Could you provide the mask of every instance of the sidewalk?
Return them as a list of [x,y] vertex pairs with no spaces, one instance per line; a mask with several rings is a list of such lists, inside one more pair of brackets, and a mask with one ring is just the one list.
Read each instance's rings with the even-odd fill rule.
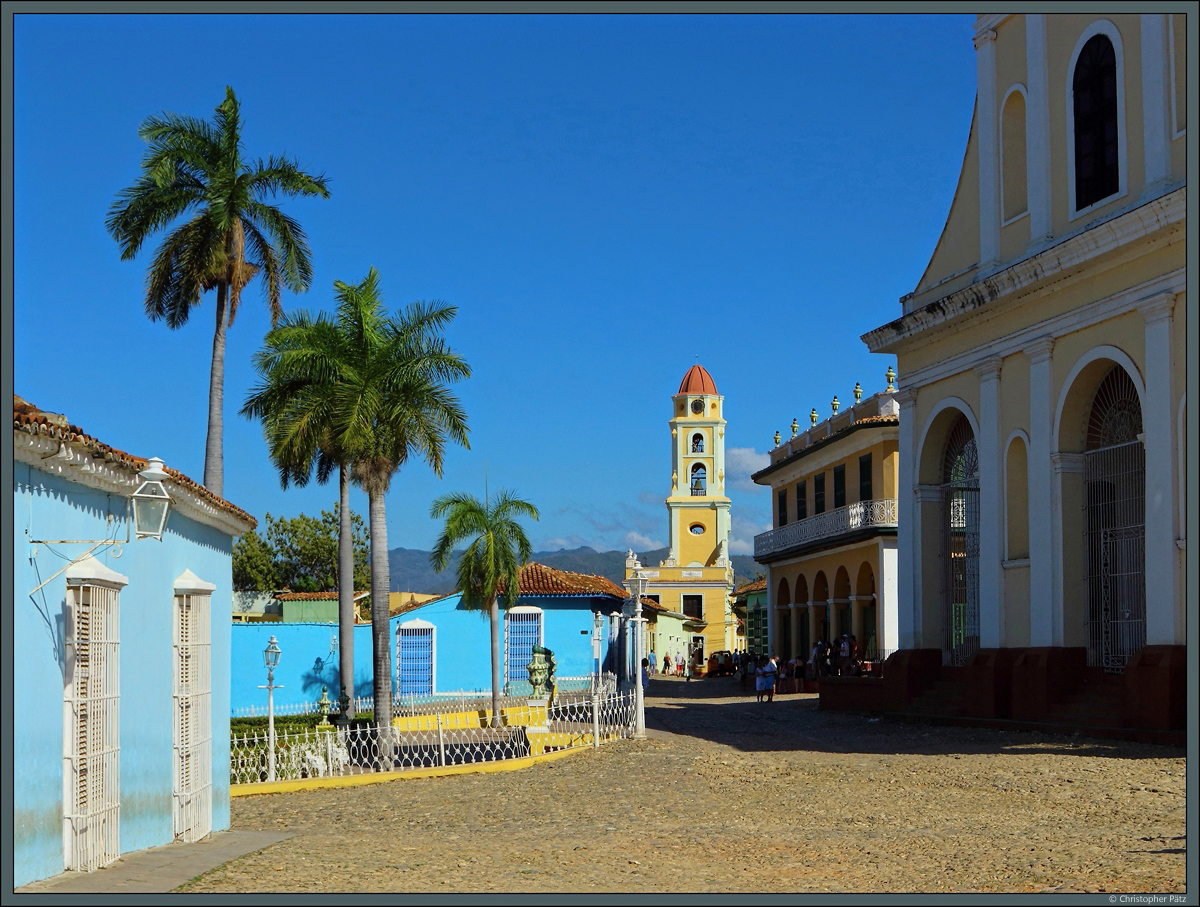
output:
[[[16,888],[15,894],[89,893],[106,894],[166,893],[198,876],[232,860],[263,849],[293,836],[289,833],[259,831],[232,830],[215,833],[196,843],[176,843],[127,854],[109,867],[93,872],[68,872]],[[21,903],[20,898],[11,903]]]

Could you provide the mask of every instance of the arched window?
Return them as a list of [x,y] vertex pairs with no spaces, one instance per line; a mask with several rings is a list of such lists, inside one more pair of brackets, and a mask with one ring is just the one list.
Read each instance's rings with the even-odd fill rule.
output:
[[1146,627],[1145,574],[1145,449],[1138,437],[1142,430],[1141,404],[1133,381],[1124,369],[1115,365],[1099,384],[1090,411],[1084,460],[1086,491],[1086,569],[1089,639],[1089,663],[1120,674],[1130,658],[1145,645]]
[[1118,76],[1116,53],[1109,36],[1097,33],[1088,40],[1079,54],[1072,77],[1074,152],[1075,209],[1080,211],[1120,191]]
[[961,414],[950,429],[944,449],[942,471],[944,583],[944,647],[948,651],[951,665],[965,665],[979,648],[979,481],[977,446],[969,421]]
[[706,494],[706,470],[703,464],[695,464],[691,470],[690,490],[692,496],[702,496]]
[[1027,211],[1026,107],[1024,94],[1018,87],[1011,91],[1004,103],[1001,122],[1001,169],[1003,204],[1003,221],[1009,222]]
[[696,433],[692,436],[691,443],[691,453],[704,453],[704,436],[700,433]]

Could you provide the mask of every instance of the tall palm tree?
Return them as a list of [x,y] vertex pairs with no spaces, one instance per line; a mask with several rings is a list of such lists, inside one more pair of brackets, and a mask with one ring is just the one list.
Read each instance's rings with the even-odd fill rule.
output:
[[305,234],[296,221],[266,200],[276,195],[329,197],[325,176],[310,176],[285,156],[250,162],[243,159],[239,105],[232,89],[227,86],[225,99],[216,109],[213,123],[169,113],[148,117],[138,130],[148,145],[139,180],[119,193],[108,214],[105,227],[120,245],[122,260],[134,259],[147,237],[187,215],[191,217],[166,234],[147,275],[146,314],[153,320],[164,319],[172,330],[185,324],[203,292],[216,289],[216,319],[210,376],[208,423],[203,484],[217,495],[223,494],[222,419],[226,330],[236,317],[242,290],[255,275],[261,275],[273,326],[281,315],[281,284],[298,293],[308,289],[313,273]]
[[445,519],[445,527],[431,554],[431,562],[437,571],[445,570],[456,544],[473,539],[459,558],[457,570],[458,585],[464,607],[487,613],[490,625],[492,685],[492,728],[500,725],[500,694],[501,686],[499,601],[502,596],[506,610],[519,599],[519,573],[533,549],[516,517],[523,515],[536,520],[541,516],[535,506],[502,489],[494,499],[486,494],[483,502],[466,493],[451,494],[436,499],[431,508],[431,517]]
[[332,409],[338,400],[335,391],[355,361],[355,352],[349,339],[330,318],[302,311],[288,314],[265,338],[263,349],[256,353],[253,361],[261,381],[246,399],[241,414],[262,419],[270,456],[278,468],[282,487],[306,485],[315,470],[319,482],[326,483],[336,465],[339,479],[338,588],[339,610],[339,674],[342,694],[354,701],[354,626],[356,622],[353,544],[350,501],[350,469],[345,452],[338,450],[330,429]]
[[334,283],[338,301],[336,320],[297,315],[269,335],[268,346],[255,361],[261,369],[280,374],[278,383],[267,382],[246,404],[252,413],[261,405],[274,413],[267,427],[268,441],[281,472],[293,480],[315,466],[319,477],[330,475],[335,464],[348,466],[353,479],[368,493],[371,548],[371,601],[375,718],[379,728],[391,727],[391,663],[388,602],[390,585],[385,497],[395,472],[412,457],[421,457],[440,476],[447,440],[468,446],[465,412],[446,384],[470,376],[466,362],[448,348],[440,332],[456,316],[456,309],[440,303],[414,303],[390,318],[383,308],[377,271],[372,267],[362,284]]

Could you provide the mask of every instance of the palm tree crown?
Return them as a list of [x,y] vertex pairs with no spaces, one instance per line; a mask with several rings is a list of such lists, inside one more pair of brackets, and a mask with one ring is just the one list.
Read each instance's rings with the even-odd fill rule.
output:
[[222,420],[225,331],[236,316],[242,290],[256,274],[262,277],[273,326],[281,315],[281,287],[303,293],[312,281],[311,258],[304,232],[296,221],[265,200],[277,195],[329,197],[324,176],[310,176],[284,156],[249,163],[243,159],[239,105],[232,89],[227,86],[225,99],[216,109],[213,123],[168,113],[146,119],[138,133],[149,145],[138,181],[118,194],[105,222],[108,230],[120,245],[122,260],[134,259],[146,239],[186,215],[191,217],[168,232],[156,254],[147,278],[146,313],[153,320],[165,320],[173,330],[185,324],[204,291],[217,290],[204,485],[218,495],[223,493]]
[[456,544],[471,538],[470,543],[460,556],[457,569],[458,586],[465,608],[487,612],[490,624],[492,684],[492,726],[498,725],[500,713],[500,637],[498,601],[502,596],[506,609],[515,604],[520,595],[519,580],[520,570],[532,554],[532,546],[517,519],[521,515],[537,520],[541,516],[535,506],[503,489],[494,499],[486,495],[484,503],[469,494],[457,493],[438,498],[431,506],[431,517],[445,519],[445,527],[430,556],[436,570],[446,569]]

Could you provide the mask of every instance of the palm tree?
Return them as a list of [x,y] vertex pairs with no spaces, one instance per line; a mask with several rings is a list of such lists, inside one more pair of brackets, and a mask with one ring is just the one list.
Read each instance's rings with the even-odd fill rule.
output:
[[265,200],[276,195],[329,197],[325,177],[306,174],[289,158],[275,157],[251,163],[243,160],[239,106],[232,89],[227,86],[225,99],[216,109],[213,123],[169,113],[145,119],[138,134],[150,145],[141,165],[143,173],[134,185],[121,191],[109,211],[105,226],[120,245],[122,260],[134,259],[147,237],[186,215],[193,216],[167,234],[157,252],[147,277],[146,314],[153,320],[164,319],[172,330],[185,324],[203,292],[216,289],[216,319],[210,376],[208,423],[203,484],[217,495],[223,494],[223,399],[225,336],[236,315],[242,290],[256,274],[262,277],[273,326],[281,315],[281,283],[297,294],[307,289],[313,275],[306,237],[296,221]]
[[485,494],[485,502],[465,493],[446,495],[435,500],[431,508],[431,517],[446,519],[445,527],[431,554],[431,561],[436,570],[443,571],[448,564],[455,545],[470,538],[471,542],[458,559],[457,577],[464,607],[487,613],[490,625],[492,684],[492,728],[500,725],[500,627],[498,602],[502,596],[506,609],[514,605],[520,596],[519,577],[521,567],[529,560],[533,548],[516,518],[522,515],[538,520],[540,515],[535,506],[502,489],[494,500]]
[[264,374],[277,374],[279,381],[268,380],[247,402],[247,410],[273,413],[267,424],[268,443],[282,475],[294,480],[316,468],[318,477],[330,475],[334,465],[348,466],[353,479],[368,493],[371,548],[371,601],[375,718],[379,728],[391,727],[391,664],[388,599],[390,586],[385,499],[393,474],[413,456],[420,456],[441,476],[446,441],[468,445],[465,413],[445,384],[470,376],[469,366],[447,347],[440,331],[456,316],[456,309],[440,303],[414,303],[390,318],[384,310],[374,267],[358,286],[335,281],[338,303],[336,322],[326,317],[295,316],[268,335],[268,345],[255,361]]
[[345,453],[337,449],[330,428],[330,415],[337,401],[335,390],[355,361],[352,346],[337,324],[322,314],[317,317],[303,311],[288,314],[265,338],[264,347],[254,356],[254,365],[262,381],[248,397],[241,411],[243,416],[261,418],[271,458],[278,468],[282,487],[306,485],[315,470],[319,483],[326,483],[336,465],[339,479],[338,592],[339,602],[339,671],[342,693],[354,702],[354,626],[356,622],[353,542],[350,501],[350,470]]

